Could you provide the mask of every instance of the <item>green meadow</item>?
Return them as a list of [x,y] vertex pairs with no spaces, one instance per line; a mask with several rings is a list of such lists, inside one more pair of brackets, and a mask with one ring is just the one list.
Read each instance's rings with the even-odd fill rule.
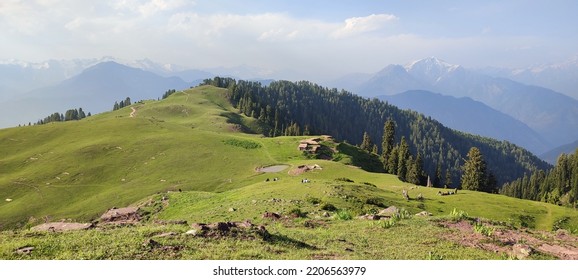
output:
[[[482,219],[497,228],[549,231],[561,228],[575,235],[578,231],[578,212],[574,209],[487,193],[459,190],[455,195],[441,196],[438,192],[447,190],[414,186],[400,181],[393,175],[368,172],[350,163],[358,162],[358,154],[335,151],[335,160],[312,159],[297,149],[299,142],[307,136],[266,138],[259,134],[259,123],[240,114],[224,99],[225,89],[203,86],[175,93],[166,99],[141,101],[119,110],[92,116],[82,120],[0,130],[0,259],[505,259],[507,254],[459,244],[443,237],[456,233],[450,228],[439,226],[439,220],[451,220],[453,209],[465,212],[470,219]],[[112,207],[130,206],[141,206],[147,218],[137,225],[61,233],[31,231],[29,227],[49,221],[91,222]],[[256,225],[264,225],[271,236],[266,239],[255,236],[211,238],[192,237],[184,234],[191,228],[186,225],[168,225],[157,222],[183,220],[190,224],[249,220]],[[382,221],[362,220],[358,216],[375,213],[393,205],[409,214],[392,225],[385,225]],[[286,169],[273,173],[258,172],[258,168],[286,164]],[[321,167],[299,174],[290,172],[303,165]],[[31,254],[16,254],[15,250],[27,246],[36,247]],[[275,220],[263,217],[264,212],[278,213],[282,218]],[[432,217],[415,217],[421,211],[431,212]],[[551,256],[536,253],[532,258],[547,259]],[[402,190],[408,191],[409,201],[402,196]],[[173,233],[165,237],[154,237],[162,233]]]

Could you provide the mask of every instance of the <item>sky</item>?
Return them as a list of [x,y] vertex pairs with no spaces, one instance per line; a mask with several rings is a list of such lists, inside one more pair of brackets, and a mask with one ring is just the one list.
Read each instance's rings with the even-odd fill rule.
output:
[[505,67],[514,68],[568,60],[578,55],[578,1],[571,0],[451,1],[428,1],[402,0],[394,1],[346,0],[342,1],[284,0],[271,1],[257,0],[101,0],[97,1],[61,0],[1,0],[0,5],[0,60],[12,59],[36,62],[53,59],[97,58],[111,56],[127,60],[148,59],[161,63],[175,64],[198,69],[247,65],[275,71],[292,71],[305,78],[326,79],[353,72],[369,73],[378,71],[389,64],[405,64],[422,58],[434,56],[451,63],[472,67]]

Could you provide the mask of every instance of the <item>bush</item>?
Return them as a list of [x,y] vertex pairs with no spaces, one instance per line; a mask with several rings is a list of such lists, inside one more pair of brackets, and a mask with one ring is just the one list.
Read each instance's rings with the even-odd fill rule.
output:
[[338,178],[336,178],[335,181],[349,182],[353,183],[354,181],[348,178],[342,177]]
[[337,212],[336,215],[339,220],[351,220],[353,217],[351,213],[347,210],[346,209],[342,209]]
[[372,198],[367,198],[365,203],[368,204],[384,208],[388,207],[384,204],[384,203],[382,198],[376,197],[370,197]]
[[321,201],[319,198],[312,197],[309,197],[305,200],[308,202],[314,205],[316,205],[322,202]]
[[483,235],[490,237],[493,235],[495,229],[491,227],[486,226],[479,222],[478,222],[474,224],[474,231]]
[[288,212],[288,215],[297,218],[303,218],[307,216],[307,213],[302,211],[300,208],[294,208]]
[[248,149],[255,149],[260,148],[263,146],[259,143],[248,140],[230,139],[226,139],[228,140],[223,140],[223,142],[224,144],[234,146],[243,148]]
[[321,206],[322,211],[323,210],[328,211],[336,211],[337,209],[334,205],[329,203],[326,203]]
[[462,210],[458,211],[454,208],[450,213],[450,217],[455,221],[460,221],[466,219],[470,218],[469,217],[467,213],[463,211]]

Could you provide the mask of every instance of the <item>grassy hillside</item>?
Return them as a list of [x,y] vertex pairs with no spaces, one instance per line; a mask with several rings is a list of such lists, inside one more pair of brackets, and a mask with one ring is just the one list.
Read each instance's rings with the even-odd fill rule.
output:
[[[343,163],[359,162],[348,154],[337,154],[338,161],[309,159],[296,149],[302,137],[265,138],[258,134],[259,125],[252,119],[241,116],[223,99],[225,89],[205,86],[176,93],[161,101],[144,101],[116,111],[93,116],[79,121],[0,130],[0,227],[0,259],[24,258],[53,259],[146,259],[155,258],[232,259],[271,258],[294,259],[422,259],[429,258],[462,259],[502,259],[504,254],[458,244],[447,237],[455,233],[451,228],[440,226],[440,221],[449,218],[454,209],[467,212],[468,217],[482,218],[496,228],[525,228],[545,230],[562,228],[578,232],[578,212],[573,209],[497,195],[460,190],[456,195],[438,196],[439,189],[416,187],[400,181],[393,175],[369,172]],[[94,220],[109,208],[140,205],[146,215],[142,223],[135,226],[60,233],[31,232],[28,227],[47,221],[66,219],[82,222]],[[253,237],[204,239],[183,235],[191,228],[185,225],[161,225],[158,221],[184,220],[190,223],[207,223],[251,220],[254,224],[265,225],[271,236],[267,240]],[[426,210],[434,217],[403,219],[391,228],[382,221],[359,220],[356,216],[377,212],[389,206],[396,206],[409,216]],[[285,164],[287,169],[274,173],[257,172],[258,167]],[[16,249],[30,245],[36,248],[31,255],[15,254]],[[300,174],[290,172],[303,165],[322,167]],[[265,212],[279,213],[282,217],[278,220],[263,218]],[[161,233],[172,233],[168,239],[151,238]],[[408,190],[410,200],[403,199],[402,190]],[[536,258],[550,258],[539,253]]]

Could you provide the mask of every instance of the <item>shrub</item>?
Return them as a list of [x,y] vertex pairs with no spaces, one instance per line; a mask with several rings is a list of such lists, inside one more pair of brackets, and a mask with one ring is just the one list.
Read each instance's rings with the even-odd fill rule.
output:
[[467,213],[463,211],[462,210],[458,211],[454,208],[450,213],[450,217],[455,221],[460,221],[466,219],[470,218],[469,217]]
[[303,218],[307,216],[307,213],[302,211],[300,208],[294,208],[288,212],[288,215],[291,216],[298,218]]
[[338,178],[336,178],[335,181],[349,182],[353,183],[354,181],[348,178],[342,177]]
[[312,197],[309,197],[305,200],[308,202],[314,205],[316,205],[322,202],[321,201],[319,198]]
[[224,144],[234,146],[243,148],[248,149],[255,149],[260,148],[263,146],[259,143],[248,140],[230,139],[226,139],[228,140],[223,140],[223,142]]
[[493,235],[495,229],[494,228],[483,225],[481,222],[478,222],[474,224],[474,231],[483,235],[490,237]]
[[370,197],[372,198],[367,198],[365,203],[368,204],[376,206],[385,208],[387,207],[384,203],[382,198],[376,197]]
[[397,222],[397,220],[393,218],[385,220],[383,220],[377,222],[378,226],[383,227],[381,228],[387,229],[393,227]]
[[346,209],[342,209],[337,212],[336,215],[339,220],[351,220],[353,217],[351,213],[347,210]]
[[326,203],[321,206],[322,211],[323,210],[328,211],[336,211],[337,209],[334,205],[329,203]]

